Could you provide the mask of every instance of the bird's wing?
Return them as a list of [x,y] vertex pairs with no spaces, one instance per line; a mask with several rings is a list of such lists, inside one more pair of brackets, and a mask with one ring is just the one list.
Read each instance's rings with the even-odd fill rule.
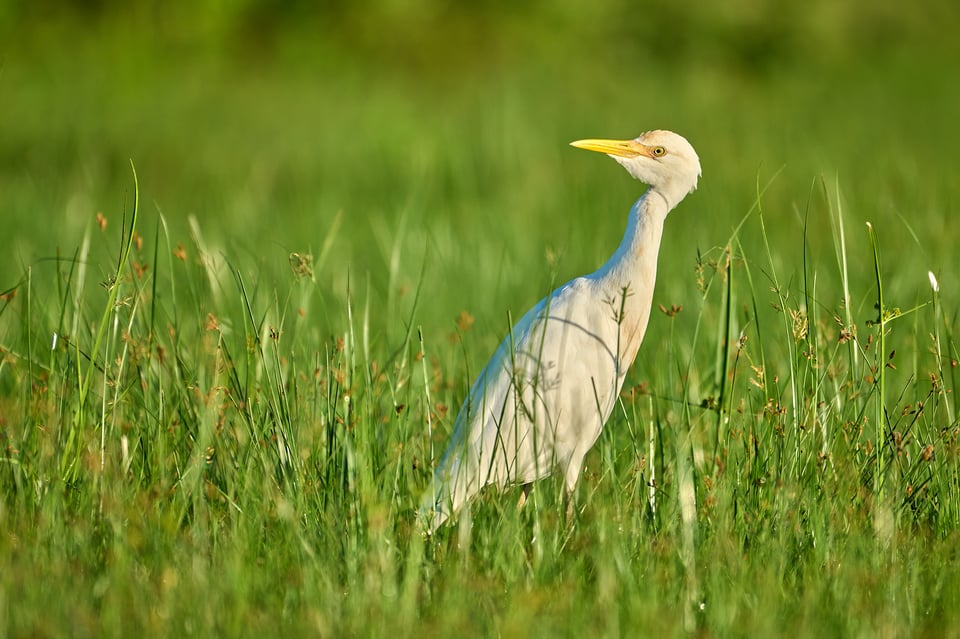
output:
[[618,329],[614,302],[601,299],[593,281],[580,277],[563,286],[528,311],[512,329],[478,377],[460,411],[450,443],[435,473],[435,497],[452,502],[453,511],[486,484],[528,483],[546,475],[557,465],[564,465],[573,455],[585,453],[596,439],[611,409],[623,375],[618,373]]

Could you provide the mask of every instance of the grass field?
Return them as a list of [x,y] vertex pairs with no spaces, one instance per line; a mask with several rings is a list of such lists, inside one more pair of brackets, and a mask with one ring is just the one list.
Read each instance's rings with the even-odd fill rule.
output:
[[[949,2],[924,2],[908,12],[863,1],[782,6],[751,0],[713,4],[558,3],[453,5],[383,1],[313,10],[305,4],[200,3],[197,10],[103,2],[46,13],[24,1],[0,8],[0,474],[0,636],[752,636],[960,636],[960,425],[956,398],[960,288],[954,219],[958,212],[960,11]],[[693,142],[704,166],[701,186],[667,220],[651,326],[617,409],[587,461],[571,523],[565,520],[561,481],[542,481],[518,512],[519,489],[484,493],[461,519],[426,541],[414,527],[414,512],[472,379],[515,319],[553,286],[599,266],[618,244],[629,207],[644,189],[610,160],[566,146],[579,137],[631,137],[649,128],[672,128]]]

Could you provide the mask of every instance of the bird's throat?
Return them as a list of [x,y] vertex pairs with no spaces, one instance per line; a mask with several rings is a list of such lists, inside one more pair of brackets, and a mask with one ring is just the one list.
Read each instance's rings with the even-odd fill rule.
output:
[[657,259],[662,236],[664,221],[669,210],[667,202],[659,193],[651,189],[646,192],[635,204],[630,211],[625,232],[618,249],[596,274],[606,285],[621,289],[626,288],[631,292],[648,291],[651,295],[656,272]]

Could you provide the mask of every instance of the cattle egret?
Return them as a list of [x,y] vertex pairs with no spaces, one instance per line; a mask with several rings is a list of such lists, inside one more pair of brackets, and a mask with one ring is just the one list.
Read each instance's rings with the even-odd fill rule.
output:
[[701,169],[697,154],[685,138],[668,130],[649,131],[632,140],[587,139],[570,143],[575,147],[607,154],[624,167],[633,177],[649,186],[630,211],[624,236],[615,253],[596,272],[567,282],[533,307],[513,327],[475,381],[457,417],[451,441],[433,475],[419,513],[421,529],[430,534],[485,486],[527,485],[558,470],[563,473],[568,496],[576,488],[585,456],[598,438],[613,409],[628,370],[638,352],[650,315],[661,237],[666,216],[697,184]]

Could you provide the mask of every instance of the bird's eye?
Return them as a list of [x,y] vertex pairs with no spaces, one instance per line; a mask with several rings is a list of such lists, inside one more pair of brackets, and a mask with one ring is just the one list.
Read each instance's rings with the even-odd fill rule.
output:
[[666,150],[661,146],[654,147],[653,154],[656,157],[661,157],[665,155],[666,154]]

